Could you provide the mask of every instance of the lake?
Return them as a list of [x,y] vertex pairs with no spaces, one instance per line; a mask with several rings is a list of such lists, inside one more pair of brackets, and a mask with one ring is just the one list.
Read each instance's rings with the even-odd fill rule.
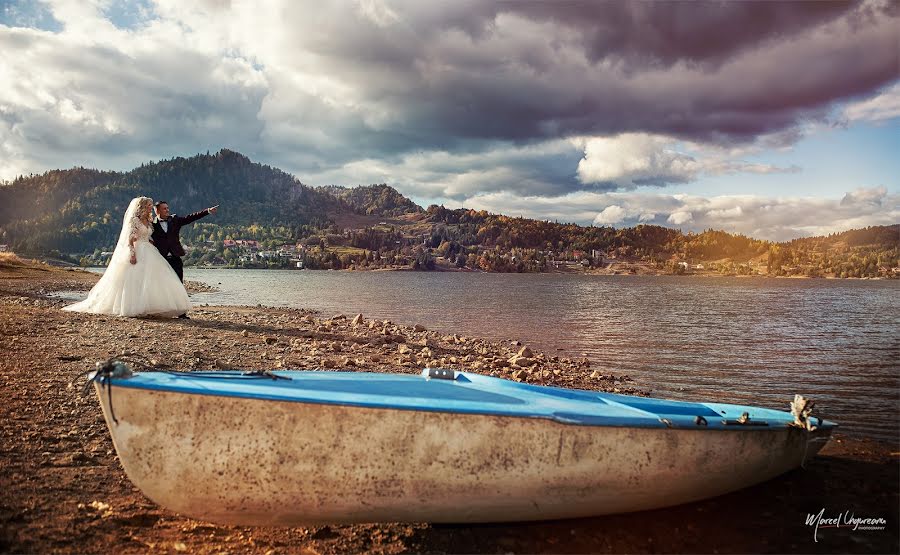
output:
[[795,392],[816,400],[817,414],[840,422],[842,433],[898,441],[900,433],[900,281],[648,276],[602,276],[534,274],[224,270],[186,268],[186,278],[218,287],[219,291],[192,295],[194,303],[301,307],[321,310],[326,317],[339,313],[424,325],[437,331],[502,340],[519,340],[550,355],[588,357],[594,370],[633,377],[637,386],[659,397],[744,403],[787,410]]

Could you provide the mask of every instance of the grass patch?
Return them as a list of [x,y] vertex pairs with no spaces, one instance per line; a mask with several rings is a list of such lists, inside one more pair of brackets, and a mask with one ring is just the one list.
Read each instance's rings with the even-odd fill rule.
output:
[[353,247],[343,246],[335,246],[333,247],[328,247],[327,250],[333,252],[339,256],[346,254],[351,255],[360,255],[360,256],[365,254],[365,249]]

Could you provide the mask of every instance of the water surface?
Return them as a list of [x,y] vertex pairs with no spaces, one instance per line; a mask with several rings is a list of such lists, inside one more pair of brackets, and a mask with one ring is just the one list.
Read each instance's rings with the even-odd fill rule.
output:
[[785,410],[796,392],[816,400],[818,413],[841,423],[843,433],[900,441],[900,281],[677,277],[673,276],[602,276],[529,274],[224,270],[185,269],[186,278],[216,286],[219,291],[192,295],[194,303],[284,306],[318,309],[326,316],[341,313],[422,325],[437,331],[505,340],[517,340],[553,355],[590,357],[593,369],[632,376],[640,387],[659,397],[743,403]]

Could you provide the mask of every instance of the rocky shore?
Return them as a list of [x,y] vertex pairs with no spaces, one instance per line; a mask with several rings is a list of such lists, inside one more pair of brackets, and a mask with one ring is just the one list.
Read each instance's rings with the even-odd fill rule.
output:
[[[425,366],[439,366],[541,384],[637,394],[627,376],[614,376],[593,370],[589,361],[553,357],[513,342],[495,342],[459,335],[442,335],[419,325],[369,319],[362,315],[324,315],[302,310],[258,307],[194,307],[190,320],[130,319],[61,312],[63,301],[49,296],[52,292],[89,288],[99,276],[91,273],[0,261],[0,383],[4,395],[0,427],[0,552],[123,553],[165,552],[340,553],[367,551],[382,553],[423,552],[507,553],[612,552],[898,552],[898,446],[838,436],[803,470],[799,470],[762,485],[700,503],[634,514],[558,522],[487,525],[386,524],[297,528],[248,528],[219,526],[184,518],[158,507],[132,486],[119,465],[96,399],[69,385],[99,360],[126,353],[159,368],[196,369],[314,368],[417,373]],[[804,519],[824,508],[826,516],[850,510],[858,517],[883,517],[889,523],[884,531],[819,530],[817,543]]]

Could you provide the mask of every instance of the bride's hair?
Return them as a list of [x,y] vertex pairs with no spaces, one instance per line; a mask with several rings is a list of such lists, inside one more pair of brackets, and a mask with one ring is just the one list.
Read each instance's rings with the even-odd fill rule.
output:
[[135,233],[139,226],[145,225],[140,221],[140,216],[147,207],[152,206],[152,198],[140,196],[131,200],[123,218],[123,224],[115,250],[113,257],[120,256],[129,256],[129,238]]

